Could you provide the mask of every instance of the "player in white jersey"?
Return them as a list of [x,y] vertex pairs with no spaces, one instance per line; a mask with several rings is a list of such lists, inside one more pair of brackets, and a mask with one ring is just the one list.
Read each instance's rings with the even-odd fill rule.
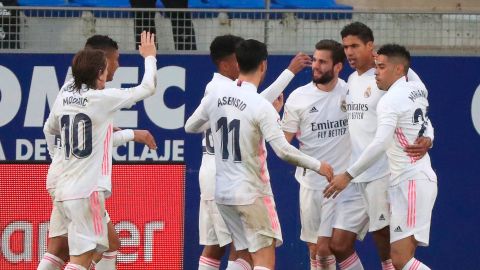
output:
[[381,47],[378,51],[378,57],[376,61],[376,80],[379,89],[387,92],[378,103],[378,125],[374,139],[365,149],[354,163],[342,174],[336,176],[326,191],[327,196],[333,195],[345,187],[346,183],[359,176],[387,152],[391,174],[390,178],[389,195],[391,210],[390,240],[391,244],[391,257],[396,270],[425,270],[429,268],[413,257],[417,245],[428,247],[431,215],[437,192],[437,178],[431,166],[430,158],[428,154],[419,159],[413,158],[405,153],[404,147],[422,135],[430,124],[427,114],[428,108],[428,92],[423,83],[416,81],[408,81],[406,77],[410,63],[410,54],[404,47],[393,44],[388,44]]
[[[319,160],[328,160],[335,171],[344,171],[348,166],[350,150],[350,142],[348,128],[348,122],[345,104],[345,97],[347,90],[346,82],[338,77],[346,58],[341,44],[332,40],[322,40],[315,45],[312,66],[312,82],[298,88],[292,92],[286,101],[282,123],[282,127],[289,143],[295,136],[299,142],[299,148],[302,152]],[[306,242],[309,249],[311,269],[331,270],[336,268],[335,257],[329,247],[330,240],[332,233],[332,224],[334,216],[334,200],[324,198],[323,191],[328,183],[327,179],[313,171],[297,167],[295,177],[300,184],[300,204],[301,230],[300,239]]]
[[[225,246],[231,242],[231,235],[221,217],[214,199],[215,189],[215,160],[213,140],[210,128],[203,134],[202,145],[203,153],[201,165],[199,173],[199,181],[201,194],[199,220],[199,224],[200,244],[204,246],[199,262],[199,269],[206,270],[213,270],[219,268],[221,258],[225,252]],[[214,74],[212,79],[207,85],[205,91],[205,95],[217,88],[220,83],[231,82],[237,78],[239,74],[238,65],[235,55],[235,46],[244,39],[231,35],[223,35],[215,38],[210,45],[210,55],[217,68],[218,72]],[[273,102],[278,97],[288,84],[295,74],[311,63],[310,56],[299,52],[292,60],[288,68],[282,72],[278,79],[270,86],[261,93],[268,101]],[[240,256],[244,255],[248,258],[238,258],[234,248],[230,248],[230,252],[227,270],[238,270],[251,269],[251,259],[249,254],[240,254]]]
[[105,216],[104,201],[111,193],[111,176],[112,125],[114,112],[132,105],[136,102],[154,94],[156,87],[155,77],[156,73],[156,51],[154,43],[154,36],[144,32],[142,36],[142,45],[139,52],[145,57],[145,74],[141,84],[134,88],[122,90],[118,89],[104,89],[108,74],[105,53],[99,50],[84,50],[77,53],[72,64],[72,72],[74,80],[74,86],[67,89],[62,89],[45,124],[44,131],[47,135],[60,134],[63,148],[61,154],[63,158],[64,168],[57,182],[55,190],[55,202],[68,224],[68,238],[70,254],[70,262],[65,269],[87,269],[90,265],[95,250],[101,252],[108,249],[107,226]]
[[280,120],[278,114],[270,103],[257,93],[257,87],[263,80],[267,66],[266,62],[267,54],[266,46],[261,42],[254,40],[245,40],[240,43],[236,49],[236,55],[240,70],[240,74],[237,82],[226,82],[208,94],[194,113],[186,122],[185,127],[186,132],[200,132],[210,127],[214,138],[216,169],[215,200],[234,241],[237,252],[250,252],[255,270],[266,269],[273,269],[275,264],[275,246],[282,243],[281,229],[276,212],[266,162],[265,140],[269,142],[276,153],[283,159],[300,166],[316,171],[330,177],[332,170],[330,165],[307,156],[288,144],[280,128]]
[[[37,270],[52,270],[61,269],[65,261],[68,261],[69,256],[68,251],[68,242],[62,233],[52,234],[52,230],[59,232],[63,230],[62,226],[56,224],[62,224],[63,220],[56,220],[61,217],[57,212],[57,208],[53,206],[51,216],[47,251],[38,266]],[[111,82],[118,67],[119,54],[117,43],[108,36],[100,35],[95,35],[86,40],[85,49],[98,49],[104,51],[108,62],[107,72],[107,82]],[[116,255],[120,246],[120,241],[113,224],[109,219],[107,212],[107,221],[109,244],[109,249],[103,253],[95,254],[93,262],[97,270],[112,270],[116,269]],[[113,140],[113,145],[116,146],[132,140],[139,143],[145,144],[151,149],[156,149],[156,144],[154,138],[148,130],[120,130],[114,127]],[[59,168],[58,164],[59,158],[54,158],[54,152],[61,148],[61,145],[55,142],[55,138],[60,136],[46,136],[47,140],[51,140],[50,146],[57,145],[54,149],[48,149],[52,159],[47,176],[46,187],[53,199],[54,190]],[[72,84],[74,80],[70,80],[65,84]],[[61,87],[65,89],[66,85]]]
[[[332,239],[331,246],[341,269],[349,269],[353,270],[364,269],[354,249],[355,239],[362,239],[367,231],[371,232],[384,270],[392,270],[393,266],[390,259],[389,228],[389,206],[387,193],[389,172],[386,154],[366,171],[352,182],[337,198],[336,214]],[[373,50],[373,34],[370,28],[362,23],[354,22],[344,27],[341,32],[342,41],[346,55],[350,65],[355,71],[348,79],[348,90],[346,98],[352,151],[350,162],[353,162],[373,139],[377,125],[377,103],[385,92],[378,89],[375,82],[374,73],[375,64]],[[431,140],[426,137],[418,138],[417,145],[413,146],[416,153],[420,156],[424,155],[431,145]],[[421,80],[410,70],[408,76],[409,80]],[[430,139],[434,136],[429,134]]]

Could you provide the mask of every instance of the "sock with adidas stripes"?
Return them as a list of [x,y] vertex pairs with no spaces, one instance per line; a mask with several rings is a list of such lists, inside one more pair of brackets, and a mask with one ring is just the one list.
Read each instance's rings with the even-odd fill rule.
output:
[[404,270],[431,270],[431,269],[419,261],[414,258],[413,258],[401,269]]
[[343,261],[341,262],[339,262],[340,269],[343,270],[364,270],[363,266],[356,252],[355,251],[352,255]]
[[220,266],[220,261],[218,260],[202,256],[201,256],[199,260],[199,265],[198,270],[218,270]]
[[37,270],[62,270],[65,263],[63,260],[58,257],[54,255],[49,253],[45,253],[37,268]]

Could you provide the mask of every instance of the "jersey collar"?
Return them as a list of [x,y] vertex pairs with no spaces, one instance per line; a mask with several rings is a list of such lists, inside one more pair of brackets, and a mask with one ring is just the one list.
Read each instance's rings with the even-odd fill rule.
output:
[[213,75],[213,79],[211,80],[216,80],[228,82],[232,82],[233,81],[229,78],[217,72],[216,71]]
[[239,87],[243,89],[248,91],[257,92],[257,87],[253,84],[252,83],[240,80],[236,79],[238,80],[235,80],[235,84]]

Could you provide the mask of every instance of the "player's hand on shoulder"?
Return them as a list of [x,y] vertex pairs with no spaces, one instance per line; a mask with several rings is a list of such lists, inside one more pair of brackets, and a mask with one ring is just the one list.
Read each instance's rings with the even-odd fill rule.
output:
[[144,31],[141,34],[141,43],[139,46],[139,51],[141,55],[145,58],[149,56],[153,56],[155,57],[157,52],[155,44],[155,35],[156,34]]
[[288,68],[292,73],[296,74],[302,70],[306,67],[310,67],[312,63],[311,57],[306,54],[302,52],[299,52],[291,61],[288,67]]
[[413,158],[416,160],[423,158],[428,151],[432,146],[432,142],[430,138],[428,137],[420,136],[422,137],[418,137],[414,143],[415,144],[407,145],[404,149],[408,156]]
[[321,161],[321,165],[318,172],[321,175],[325,176],[329,182],[332,180],[333,176],[333,169],[331,165],[325,161]]
[[134,141],[140,143],[147,145],[149,148],[150,149],[154,150],[158,148],[157,147],[155,139],[152,135],[148,130],[134,130]]
[[324,192],[324,196],[327,198],[333,197],[334,198],[343,190],[347,187],[350,182],[350,177],[345,173],[341,173],[343,174],[335,175],[332,180],[329,184],[325,189]]
[[276,111],[279,112],[280,112],[283,107],[284,103],[284,97],[282,92],[273,102],[273,105]]

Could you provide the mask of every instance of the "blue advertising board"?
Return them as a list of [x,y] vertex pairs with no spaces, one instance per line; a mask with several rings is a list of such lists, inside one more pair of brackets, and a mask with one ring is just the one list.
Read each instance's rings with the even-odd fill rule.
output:
[[[433,214],[430,247],[417,249],[418,257],[433,269],[477,269],[480,264],[478,244],[480,239],[477,229],[480,218],[480,213],[477,208],[480,186],[478,179],[480,155],[480,78],[478,71],[480,57],[424,57],[418,56],[413,58],[412,66],[429,88],[430,116],[435,128],[435,142],[431,152],[432,164],[438,176],[439,191]],[[159,55],[158,60],[158,83],[156,95],[118,114],[115,125],[125,128],[149,129],[154,135],[160,148],[154,151],[132,143],[114,150],[114,159],[121,161],[144,161],[183,162],[187,165],[186,180],[184,263],[186,269],[196,269],[201,248],[198,244],[198,203],[199,199],[198,174],[201,158],[201,136],[185,134],[183,125],[187,117],[191,115],[203,96],[204,89],[215,69],[207,55]],[[0,54],[0,161],[37,161],[48,160],[42,127],[58,91],[69,75],[72,54]],[[306,246],[299,239],[298,185],[293,176],[294,168],[281,161],[271,152],[268,160],[272,184],[284,238],[284,245],[277,249],[277,269],[308,269],[309,263]],[[122,55],[119,68],[110,87],[128,87],[139,83],[144,70],[142,58],[137,55]],[[359,254],[366,269],[380,269],[379,260],[370,237],[357,245]],[[260,88],[264,88],[275,79],[288,64],[291,58],[287,56],[270,56],[266,80]],[[286,90],[286,97],[295,88],[309,82],[311,75],[310,70],[306,69],[296,76]],[[351,70],[348,66],[342,73],[342,78],[346,79]]]

